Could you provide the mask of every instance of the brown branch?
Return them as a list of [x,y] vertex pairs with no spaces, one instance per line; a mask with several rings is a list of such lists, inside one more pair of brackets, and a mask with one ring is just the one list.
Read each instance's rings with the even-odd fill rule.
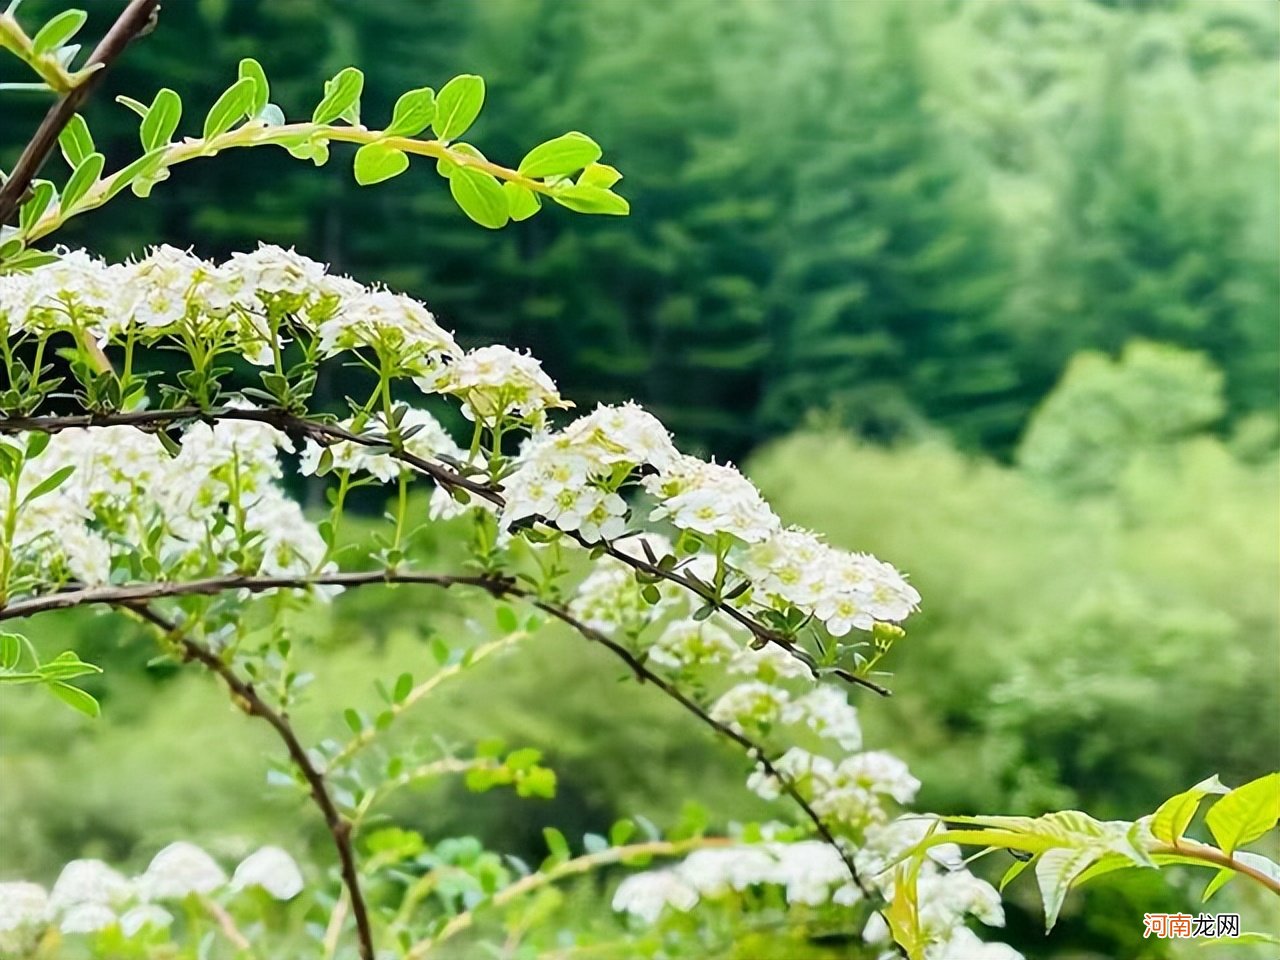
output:
[[[302,417],[280,409],[217,408],[210,410],[189,407],[172,410],[150,410],[80,415],[0,418],[0,435],[27,432],[57,433],[69,429],[114,426],[132,426],[145,430],[159,429],[186,421],[213,423],[224,420],[256,422],[269,425],[288,435],[310,439],[323,445],[344,442],[385,449],[386,454],[425,474],[447,489],[463,490],[500,507],[505,503],[499,486],[466,477],[450,467],[395,447],[387,438],[357,434],[339,426]],[[559,531],[586,549],[602,548],[607,555],[639,572],[680,585],[748,630],[759,642],[776,644],[806,665],[815,678],[821,675],[811,660],[791,641],[677,572],[633,556],[607,541],[592,543],[575,531]],[[892,695],[890,689],[844,669],[834,669],[830,673],[885,697]],[[538,520],[551,529],[559,530],[552,522]]]
[[59,135],[96,87],[109,67],[133,40],[144,32],[158,8],[159,0],[132,0],[96,47],[86,62],[85,69],[91,71],[49,109],[6,180],[0,187],[0,225],[8,223],[21,204],[28,188],[57,144]]
[[[311,577],[255,576],[231,575],[187,582],[138,584],[77,589],[21,601],[0,609],[0,620],[29,616],[51,610],[95,604],[123,607],[139,613],[157,626],[166,627],[168,621],[145,605],[150,601],[180,596],[207,595],[239,590],[254,592],[285,588],[301,589],[317,585],[353,587],[376,583],[424,584],[445,587],[474,585],[496,598],[509,597],[528,601],[538,609],[569,626],[586,639],[602,646],[623,661],[639,682],[647,682],[699,719],[702,723],[743,748],[768,776],[772,777],[812,823],[817,833],[839,853],[853,881],[870,903],[876,898],[860,877],[854,861],[793,782],[777,768],[762,746],[745,734],[713,718],[701,705],[653,670],[623,644],[577,618],[569,610],[541,599],[534,593],[509,580],[493,577],[386,571],[321,574]],[[191,657],[207,663],[201,655]],[[224,669],[221,661],[206,651]]]
[[80,588],[21,600],[0,608],[0,621],[30,616],[48,611],[95,604],[126,606],[182,596],[211,595],[238,590],[259,593],[274,589],[304,589],[314,586],[353,587],[376,583],[430,584],[443,587],[456,586],[476,586],[496,597],[511,593],[515,588],[502,579],[482,576],[383,571],[317,574],[312,576],[248,576],[235,574],[182,582],[163,582]]
[[127,609],[164,631],[179,647],[185,660],[200,663],[220,678],[231,693],[235,702],[247,715],[263,719],[274,729],[286,748],[291,760],[308,784],[312,798],[322,814],[339,857],[341,873],[356,923],[361,960],[374,960],[373,936],[367,908],[360,885],[359,874],[351,838],[351,824],[340,814],[329,792],[322,773],[316,767],[294,731],[286,715],[275,709],[260,697],[251,683],[244,680],[212,650],[182,634],[181,626],[138,600],[120,599],[106,602]]
[[1182,837],[1171,844],[1162,844],[1150,849],[1150,853],[1190,857],[1222,869],[1227,869],[1246,876],[1260,884],[1274,894],[1280,895],[1280,878],[1270,875],[1247,864],[1215,847]]

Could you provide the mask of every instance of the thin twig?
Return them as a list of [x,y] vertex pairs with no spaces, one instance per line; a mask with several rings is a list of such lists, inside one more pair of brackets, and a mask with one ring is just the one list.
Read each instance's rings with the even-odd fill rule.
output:
[[[777,768],[762,746],[745,734],[713,718],[702,706],[652,669],[622,644],[577,618],[569,610],[544,600],[510,580],[491,577],[388,571],[322,574],[310,577],[256,576],[233,575],[179,583],[156,583],[85,588],[21,601],[0,609],[0,620],[97,603],[149,612],[148,601],[179,596],[206,595],[239,590],[255,593],[273,589],[302,589],[317,585],[359,586],[375,583],[402,583],[441,586],[477,586],[496,598],[509,597],[526,600],[538,609],[569,626],[585,638],[604,647],[625,663],[639,681],[649,683],[711,728],[743,748],[768,776],[774,779],[811,822],[819,835],[839,853],[852,879],[869,903],[876,897],[862,879],[853,859],[792,781]],[[151,611],[148,618],[159,626],[168,621]],[[225,665],[212,654],[204,652],[225,670]]]
[[374,960],[372,928],[360,884],[358,868],[351,839],[351,825],[339,812],[329,792],[322,773],[316,767],[294,731],[286,715],[275,709],[260,697],[252,684],[242,679],[231,666],[210,649],[184,635],[181,626],[138,600],[122,599],[114,601],[102,601],[127,609],[161,629],[176,642],[186,660],[200,663],[218,676],[232,694],[236,703],[246,714],[263,719],[273,728],[284,744],[291,760],[308,784],[313,801],[321,811],[339,857],[341,873],[356,923],[361,960]]
[[84,69],[92,70],[50,108],[26,146],[8,177],[0,187],[0,225],[7,223],[20,206],[28,188],[57,144],[59,135],[96,87],[109,67],[133,40],[144,32],[157,10],[159,0],[131,0],[88,58]]
[[[68,429],[125,426],[153,430],[187,421],[211,423],[228,420],[264,423],[292,436],[305,438],[326,445],[336,442],[349,442],[382,449],[387,455],[427,475],[442,486],[478,496],[499,507],[505,503],[500,487],[464,476],[447,465],[423,458],[390,444],[387,438],[358,434],[336,425],[302,417],[277,408],[258,409],[220,408],[210,410],[188,407],[171,410],[147,410],[84,415],[0,418],[0,435],[27,432],[58,433]],[[745,628],[759,641],[777,645],[802,662],[817,679],[820,674],[808,657],[801,655],[793,642],[675,571],[631,555],[608,541],[589,542],[576,531],[560,531],[586,549],[601,549],[612,558],[642,573],[682,586]],[[884,697],[891,696],[891,691],[880,684],[846,670],[837,668],[832,674]],[[542,520],[550,529],[559,530],[553,523]]]

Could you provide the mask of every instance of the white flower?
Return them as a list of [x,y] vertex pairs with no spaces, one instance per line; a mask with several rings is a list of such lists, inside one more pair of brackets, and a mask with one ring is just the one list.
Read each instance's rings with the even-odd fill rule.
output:
[[750,676],[769,683],[778,680],[801,678],[812,679],[812,672],[804,662],[778,645],[770,643],[757,650],[750,647],[744,647],[738,650],[728,667],[728,673]]
[[858,750],[862,744],[862,734],[856,710],[848,701],[845,693],[829,686],[820,686],[790,703],[783,712],[782,722],[792,724],[802,724],[820,736],[834,741],[847,750]]
[[64,866],[50,893],[50,905],[53,910],[60,911],[72,906],[85,903],[112,904],[126,900],[132,895],[132,886],[124,876],[100,860],[92,859],[72,860]]
[[743,890],[753,885],[767,882],[776,869],[776,858],[764,845],[743,845],[731,847],[702,849],[693,852],[674,869],[703,896],[714,897],[732,890]]
[[119,922],[122,933],[127,937],[133,937],[147,927],[162,928],[170,926],[173,922],[173,916],[165,909],[153,904],[142,904],[127,911],[120,917]]
[[0,934],[40,925],[48,920],[50,913],[49,898],[44,888],[36,884],[25,882],[0,882]]
[[698,902],[698,892],[674,870],[659,870],[632,875],[623,880],[614,894],[611,907],[616,911],[629,913],[648,923],[653,923],[667,906],[685,912],[691,910]]
[[[368,472],[384,482],[395,479],[402,470],[409,469],[404,463],[386,453],[376,453],[368,446],[350,441],[340,441],[323,446],[309,438],[305,443],[299,466],[299,473],[310,476],[317,472],[320,460],[325,450],[329,450],[333,469]],[[402,444],[406,452],[422,459],[433,460],[443,454],[461,460],[465,454],[432,415],[424,410],[410,408],[404,411],[397,428],[408,437]],[[387,431],[385,420],[379,419],[368,425],[377,432],[385,435]],[[353,432],[353,418],[339,424],[344,429]]]
[[673,669],[679,669],[683,667],[723,663],[736,654],[740,649],[727,632],[708,620],[698,621],[688,619],[671,622],[649,649],[649,659],[654,663]]
[[688,455],[680,455],[672,460],[669,466],[643,481],[644,487],[660,501],[650,519],[668,518],[675,526],[712,536],[722,533],[730,534],[747,543],[762,542],[781,525],[755,487],[732,466],[709,463]]
[[329,356],[339,351],[368,346],[395,358],[400,365],[430,381],[440,357],[457,356],[460,352],[451,334],[439,326],[434,317],[424,305],[406,296],[381,289],[365,290],[353,283],[358,292],[349,289],[332,316],[319,324],[319,348],[322,356]]
[[927,947],[924,955],[926,960],[1024,960],[1023,955],[1006,944],[985,942],[965,926],[958,926],[944,939]]
[[723,693],[710,710],[711,717],[718,722],[726,724],[732,729],[740,733],[751,731],[766,731],[779,722],[782,712],[789,700],[788,691],[757,681],[751,681],[733,687]]
[[830,902],[832,894],[832,887],[844,884],[850,879],[848,868],[840,854],[832,845],[823,841],[813,840],[787,844],[779,843],[771,844],[770,849],[777,858],[770,881],[786,887],[786,895],[789,902],[817,906]]
[[117,915],[108,907],[99,903],[81,903],[71,907],[62,914],[58,926],[62,932],[68,934],[85,934],[94,933],[114,925],[117,921]]
[[919,780],[911,776],[905,763],[885,751],[869,751],[850,757],[840,763],[836,770],[836,784],[848,784],[859,787],[873,793],[887,794],[899,803],[905,804],[912,801],[921,784]]
[[260,887],[277,900],[289,900],[298,895],[304,887],[303,877],[295,861],[286,851],[274,846],[268,846],[260,849],[241,862],[235,871],[231,884],[233,890],[240,890],[252,886]]
[[537,359],[502,346],[494,345],[473,350],[443,367],[437,374],[417,380],[423,391],[455,396],[462,400],[464,414],[470,419],[488,421],[500,416],[514,416],[527,419],[549,408],[571,406],[562,400],[554,383],[545,373]]
[[138,884],[146,899],[180,899],[192,893],[208,893],[225,885],[227,881],[226,874],[213,858],[198,846],[184,841],[178,841],[166,847],[156,854],[145,872],[138,880]]

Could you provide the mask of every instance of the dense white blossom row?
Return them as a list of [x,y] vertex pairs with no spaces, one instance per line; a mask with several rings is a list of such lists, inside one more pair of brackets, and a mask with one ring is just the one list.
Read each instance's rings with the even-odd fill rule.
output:
[[187,842],[176,842],[158,852],[142,874],[130,879],[98,859],[73,860],[64,867],[50,891],[32,882],[0,882],[0,952],[23,950],[48,924],[55,924],[63,934],[90,934],[116,926],[128,938],[149,927],[168,927],[175,918],[161,903],[182,900],[191,895],[210,895],[259,888],[276,900],[291,900],[303,890],[304,880],[298,865],[286,851],[268,845],[245,857],[229,879],[222,867],[202,848]]
[[[698,850],[674,866],[631,875],[616,888],[612,907],[649,924],[657,922],[665,911],[690,912],[700,904],[759,887],[778,886],[790,905],[851,907],[864,899],[861,890],[853,883],[839,852],[828,843],[813,840],[785,843],[771,841]],[[969,916],[989,926],[1003,926],[1005,919],[998,891],[964,869],[958,848],[945,843],[932,849],[921,870],[917,883],[920,929],[930,942],[925,960],[1021,960],[1021,954],[1004,944],[984,942],[964,925]],[[856,853],[858,868],[882,896],[891,899],[894,893],[891,866],[917,846],[934,822],[929,818],[903,817],[891,822],[867,827],[864,847]],[[862,933],[867,943],[885,943],[889,932],[881,915],[874,914]]]
[[[171,247],[158,247],[140,260],[110,265],[77,251],[31,273],[0,277],[0,324],[9,338],[67,331],[105,343],[173,341],[204,356],[234,349],[255,362],[267,362],[291,337],[312,337],[319,359],[344,350],[370,348],[387,375],[411,376],[424,391],[459,399],[464,413],[498,438],[517,429],[533,430],[503,482],[502,526],[541,518],[589,543],[619,538],[637,525],[633,504],[640,495],[652,501],[647,518],[701,537],[729,571],[751,582],[740,604],[798,611],[823,623],[833,637],[909,616],[920,597],[896,569],[871,557],[832,548],[809,531],[785,528],[754,486],[733,467],[681,454],[660,422],[636,405],[604,406],[556,431],[547,428],[544,413],[567,405],[535,359],[497,345],[463,352],[421,303],[399,294],[358,284],[291,250],[265,246],[216,264]],[[33,482],[61,463],[89,464],[67,495],[41,503],[23,523],[26,541],[39,529],[56,529],[67,566],[76,578],[96,582],[107,578],[111,549],[101,541],[104,529],[118,538],[148,534],[149,524],[128,518],[128,529],[115,529],[97,513],[99,503],[139,497],[166,519],[165,535],[181,543],[227,534],[209,529],[208,512],[231,507],[242,526],[247,517],[268,541],[272,530],[289,531],[285,542],[266,543],[277,559],[262,572],[305,573],[321,553],[315,535],[267,479],[279,478],[278,449],[288,442],[265,425],[223,424],[190,428],[177,461],[168,460],[156,439],[122,430],[96,436],[67,432],[30,475]],[[461,459],[466,455],[428,413],[411,410],[398,425],[413,455]],[[401,472],[390,456],[343,443],[331,448],[332,465],[390,480]],[[302,452],[301,471],[317,472],[323,452],[311,441]],[[435,516],[457,511],[445,495],[436,497]],[[120,451],[114,465],[100,455],[103,449]],[[71,520],[77,514],[94,522],[82,527]]]

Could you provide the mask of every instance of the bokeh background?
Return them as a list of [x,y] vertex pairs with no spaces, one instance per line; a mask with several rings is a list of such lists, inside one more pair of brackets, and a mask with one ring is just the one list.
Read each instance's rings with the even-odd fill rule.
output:
[[[469,138],[500,161],[568,128],[589,131],[623,173],[630,218],[587,218],[554,211],[491,234],[463,219],[428,164],[377,188],[357,188],[344,153],[318,172],[278,151],[251,151],[183,166],[145,202],[126,195],[61,235],[116,259],[163,240],[214,256],[272,241],[420,296],[468,346],[495,340],[532,349],[579,407],[634,397],[665,419],[683,446],[741,462],[787,520],[822,528],[837,544],[871,550],[910,571],[926,602],[893,666],[897,697],[862,708],[869,742],[902,754],[925,783],[920,805],[939,812],[1037,812],[1066,806],[1130,820],[1214,771],[1235,783],[1273,769],[1280,754],[1280,419],[1280,7],[1265,0],[171,0],[158,33],[131,49],[87,114],[110,167],[135,155],[135,120],[110,98],[173,86],[193,111],[217,98],[243,55],[262,60],[286,114],[309,112],[324,77],[350,62],[365,68],[364,115],[376,124],[403,90],[475,71],[488,80],[488,105]],[[232,712],[207,678],[147,668],[151,647],[117,618],[69,616],[41,622],[39,636],[104,664],[102,720],[92,723],[17,691],[0,696],[0,874],[48,881],[74,855],[140,863],[178,836],[229,849],[263,839],[324,850],[324,836],[264,787],[270,741]],[[498,734],[543,748],[562,779],[559,798],[539,805],[445,790],[413,796],[396,814],[429,835],[476,833],[493,846],[531,855],[546,822],[580,833],[634,812],[668,824],[696,797],[717,824],[754,810],[741,791],[741,761],[641,691],[619,686],[609,663],[552,631],[510,662],[448,689],[413,734],[470,740]],[[484,638],[495,629],[454,600],[419,607],[388,591],[348,597],[315,618],[317,707],[299,721],[313,737],[330,733],[334,706],[371,701],[373,679],[427,660],[425,637]],[[1053,939],[1045,941],[1032,886],[1011,887],[1011,941],[1035,958],[1165,958],[1173,945],[1141,940],[1143,911],[1198,908],[1198,893],[1138,873],[1073,896]],[[45,106],[7,97],[0,119],[0,165],[8,165]],[[426,562],[449,562],[448,530],[419,546]],[[344,384],[330,377],[322,394],[338,405]],[[27,0],[36,21],[61,4]],[[95,3],[87,35],[113,11]]]

